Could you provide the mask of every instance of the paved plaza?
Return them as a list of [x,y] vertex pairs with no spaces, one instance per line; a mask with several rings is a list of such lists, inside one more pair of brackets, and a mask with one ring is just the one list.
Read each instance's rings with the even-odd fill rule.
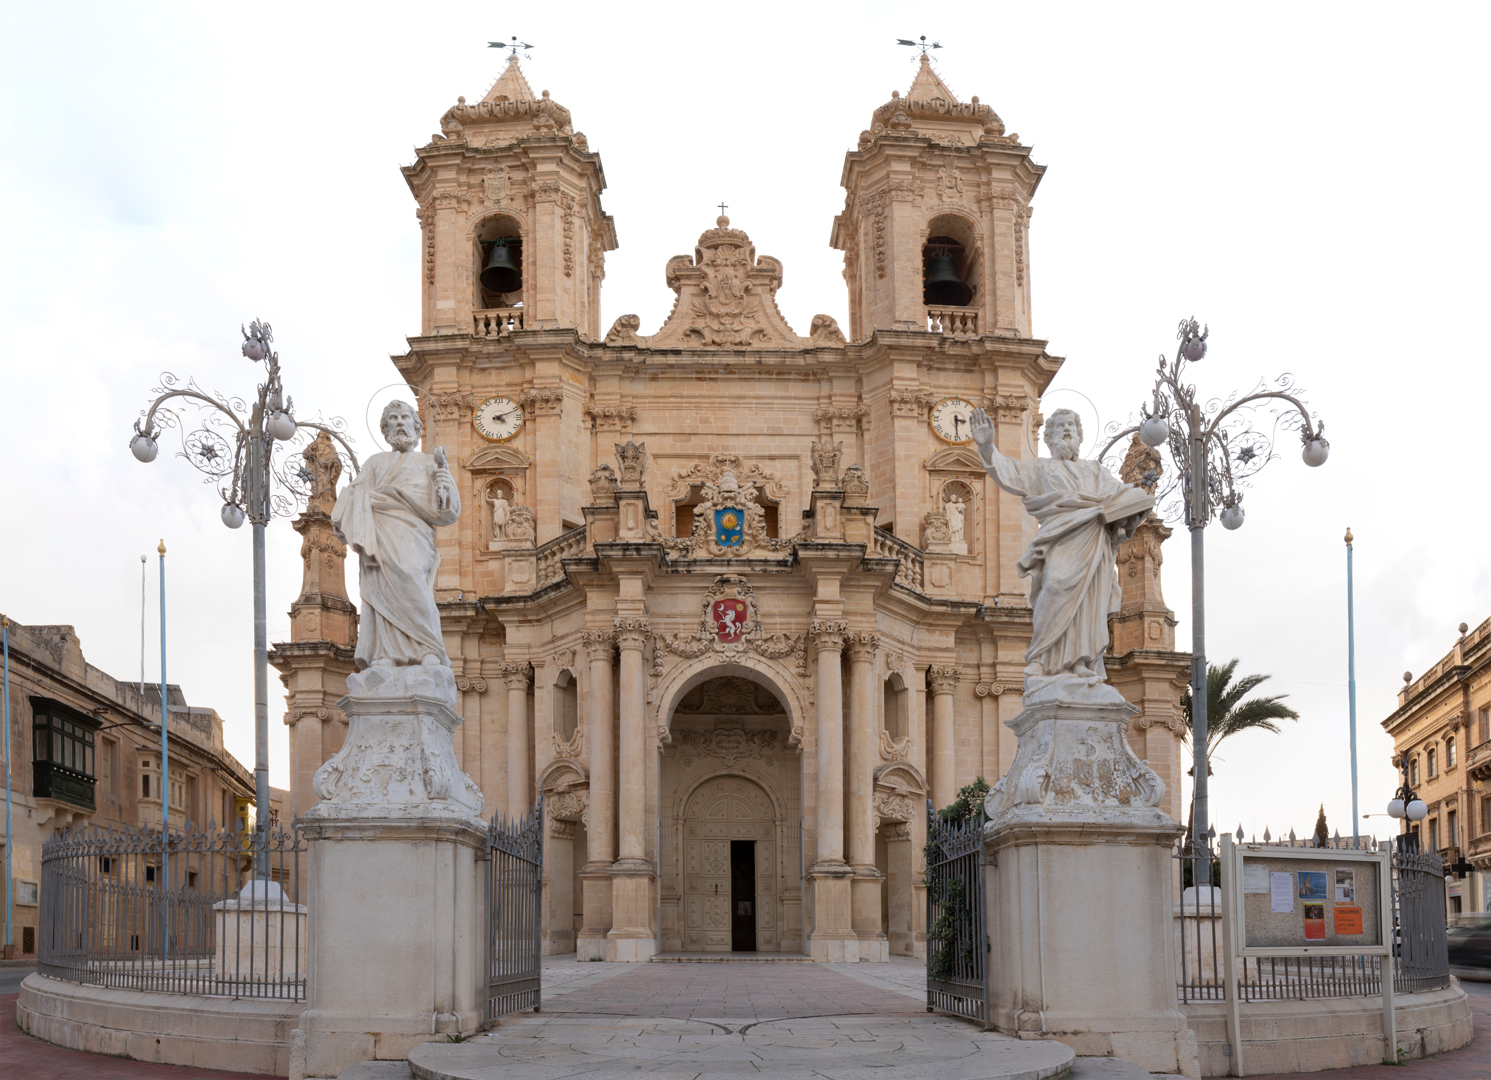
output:
[[[577,963],[572,955],[544,959],[544,1010],[506,1018],[493,1033],[458,1044],[429,1044],[415,1055],[415,1071],[394,1062],[365,1068],[365,1080],[521,1080],[583,1076],[591,1080],[620,1075],[685,1080],[764,1073],[780,1078],[811,1074],[832,1080],[884,1077],[886,1066],[905,1065],[909,1076],[953,1080],[994,1075],[1035,1079],[1065,1075],[1077,1080],[1141,1080],[1146,1074],[1115,1060],[1072,1059],[1059,1044],[1021,1042],[980,1033],[973,1025],[925,1013],[923,963],[898,957],[884,965],[820,965],[791,962],[658,963]],[[9,1022],[0,1026],[0,1075],[32,1080],[243,1080],[244,1074],[119,1059],[61,1049],[28,1037]],[[1491,984],[1466,982],[1479,1038],[1462,1050],[1398,1067],[1376,1065],[1309,1075],[1328,1080],[1467,1080],[1491,1075],[1491,1029]],[[0,994],[0,1015],[14,1016],[16,996]]]

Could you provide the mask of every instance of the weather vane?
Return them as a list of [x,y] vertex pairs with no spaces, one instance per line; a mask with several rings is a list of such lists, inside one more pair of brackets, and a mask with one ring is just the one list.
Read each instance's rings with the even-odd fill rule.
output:
[[510,49],[513,56],[521,51],[525,59],[531,59],[531,55],[526,51],[537,46],[519,40],[516,36],[512,36],[511,43],[496,41],[489,42],[489,48]]
[[897,39],[897,43],[904,46],[919,47],[921,54],[926,55],[929,49],[934,50],[942,48],[939,42],[935,41],[928,45],[926,35],[920,35],[919,42],[906,39]]

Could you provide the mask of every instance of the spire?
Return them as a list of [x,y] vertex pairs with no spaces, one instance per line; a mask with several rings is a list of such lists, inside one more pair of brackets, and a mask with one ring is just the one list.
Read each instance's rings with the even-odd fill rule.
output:
[[932,67],[927,55],[923,53],[920,59],[920,66],[906,97],[912,101],[929,101],[941,98],[952,104],[957,104],[958,100]]
[[499,77],[483,99],[487,102],[521,101],[533,101],[535,97],[519,65],[516,53],[509,56],[507,67]]

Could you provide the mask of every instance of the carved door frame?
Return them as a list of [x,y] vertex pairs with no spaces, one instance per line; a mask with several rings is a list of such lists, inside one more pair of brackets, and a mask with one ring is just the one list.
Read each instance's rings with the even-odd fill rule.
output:
[[[727,952],[731,950],[730,889],[730,840],[754,839],[756,843],[755,890],[756,939],[758,952],[781,951],[781,899],[779,885],[785,826],[781,803],[769,784],[756,777],[722,769],[698,779],[681,801],[678,824],[680,895],[679,932],[684,952]],[[726,785],[734,785],[759,795],[758,809],[765,808],[749,821],[736,822],[731,815],[724,823],[703,817],[703,804],[696,811],[695,802],[702,798],[717,800],[731,794]],[[722,851],[713,853],[716,862],[722,858],[722,870],[717,874],[708,873],[706,846],[719,845]],[[716,897],[703,891],[711,881],[722,886],[718,913],[705,910]],[[720,794],[707,792],[713,786]],[[721,835],[707,835],[716,829]]]

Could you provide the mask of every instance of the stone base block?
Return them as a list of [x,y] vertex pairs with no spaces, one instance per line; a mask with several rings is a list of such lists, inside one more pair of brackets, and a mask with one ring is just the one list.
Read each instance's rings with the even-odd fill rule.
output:
[[821,931],[810,934],[809,945],[809,954],[814,962],[823,963],[854,963],[860,960],[860,942],[855,934],[845,931]]
[[31,973],[20,986],[15,1021],[29,1035],[68,1049],[151,1062],[285,1077],[291,1064],[290,1035],[305,1002],[261,999],[239,999],[140,991],[81,985]]
[[858,958],[860,962],[889,963],[890,943],[887,937],[871,938],[860,937],[859,942],[859,954]]
[[658,951],[656,940],[653,936],[639,937],[627,936],[613,932],[606,940],[606,948],[605,959],[614,962],[646,962]]
[[[1390,1057],[1383,1039],[1381,999],[1377,996],[1290,1001],[1243,1002],[1240,1007],[1242,1075],[1301,1073],[1377,1064]],[[1416,1060],[1467,1046],[1473,1034],[1470,1003],[1456,981],[1447,989],[1395,996],[1395,1015],[1399,1052],[1407,1060]],[[1202,1076],[1228,1076],[1231,1061],[1224,1052],[1227,1040],[1224,1002],[1191,1003],[1182,1007],[1197,1038]]]
[[289,1078],[334,1077],[368,1059],[404,1059],[415,1046],[447,1034],[473,1035],[483,1023],[481,887],[476,858],[485,852],[486,832],[451,818],[374,820],[358,817],[340,821],[318,816],[304,823],[309,842],[308,875],[311,896],[309,1000],[295,1035]]
[[576,957],[578,962],[597,961],[603,961],[607,959],[607,952],[608,942],[605,935],[589,936],[583,932],[577,935],[576,946]]

